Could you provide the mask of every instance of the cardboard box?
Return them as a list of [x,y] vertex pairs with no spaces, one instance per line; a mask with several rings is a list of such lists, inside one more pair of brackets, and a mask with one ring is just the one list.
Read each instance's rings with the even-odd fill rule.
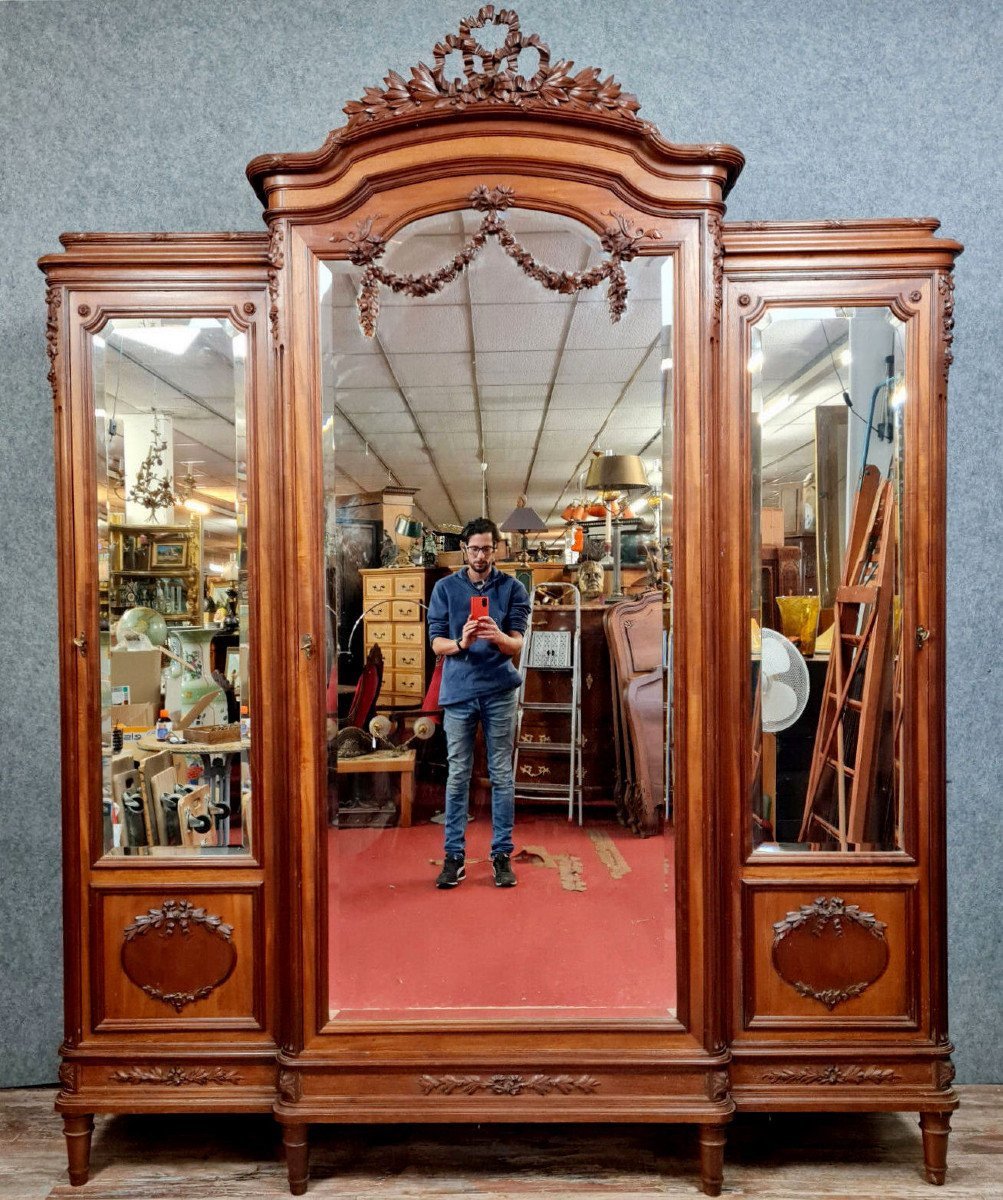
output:
[[161,706],[161,678],[163,657],[159,648],[136,650],[117,649],[110,652],[111,684],[113,691],[117,688],[129,687],[129,705],[153,705],[158,711]]
[[114,705],[110,707],[111,718],[113,726],[120,725],[127,729],[147,731],[155,727],[158,711],[153,703],[141,704],[132,704],[126,705]]

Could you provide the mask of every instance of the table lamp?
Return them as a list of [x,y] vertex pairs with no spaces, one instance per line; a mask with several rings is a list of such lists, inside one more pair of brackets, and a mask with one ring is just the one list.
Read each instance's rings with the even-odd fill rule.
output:
[[500,524],[499,529],[504,532],[518,532],[522,534],[522,546],[519,561],[522,566],[528,566],[529,561],[527,532],[546,532],[547,528],[546,524],[535,510],[527,504],[525,496],[519,496],[515,510]]
[[[422,523],[401,513],[396,519],[394,526],[395,532],[398,536],[410,538],[412,542],[411,549],[413,554],[415,542],[423,538],[424,530]],[[398,566],[407,565],[414,560],[404,555],[402,548],[397,564]],[[414,565],[422,565],[420,561]]]
[[642,461],[638,455],[605,453],[596,455],[591,463],[585,485],[588,490],[600,493],[606,508],[606,541],[610,544],[613,561],[613,596],[621,597],[621,531],[619,518],[612,518],[610,505],[617,495],[635,495],[648,491],[650,487]]

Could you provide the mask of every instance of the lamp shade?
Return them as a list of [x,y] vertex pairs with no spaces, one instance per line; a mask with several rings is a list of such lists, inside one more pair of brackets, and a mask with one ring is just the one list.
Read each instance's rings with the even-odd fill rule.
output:
[[520,502],[510,515],[500,524],[499,529],[504,532],[543,532],[547,530],[546,524],[535,510],[526,504],[524,498],[520,498]]
[[416,539],[423,536],[423,527],[421,522],[412,519],[403,514],[396,518],[394,528],[397,535]]
[[627,454],[623,455],[606,454],[595,456],[591,463],[585,485],[587,489],[593,491],[619,493],[638,493],[647,491],[650,487],[643,464],[639,456]]

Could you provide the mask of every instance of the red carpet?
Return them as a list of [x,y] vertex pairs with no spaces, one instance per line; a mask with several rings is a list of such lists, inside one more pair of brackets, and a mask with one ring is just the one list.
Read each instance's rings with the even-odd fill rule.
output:
[[[332,829],[329,834],[330,929],[329,1002],[333,1019],[420,1019],[423,1015],[498,1016],[517,1008],[520,1016],[664,1016],[676,1002],[674,883],[671,837],[638,839],[615,823],[590,821],[583,829],[558,817],[519,818],[516,829],[516,853],[525,846],[542,846],[550,855],[569,854],[580,858],[586,891],[566,891],[556,869],[514,860],[519,885],[513,889],[496,889],[487,857],[491,822],[479,814],[467,834],[467,878],[454,890],[437,890],[433,883],[442,855],[442,826],[423,823],[409,829]],[[589,832],[607,834],[631,869],[616,880],[598,854]]]

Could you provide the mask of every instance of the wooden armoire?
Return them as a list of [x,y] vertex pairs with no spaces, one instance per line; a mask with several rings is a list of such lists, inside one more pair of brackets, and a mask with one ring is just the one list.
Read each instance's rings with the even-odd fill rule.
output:
[[[703,1192],[721,1193],[727,1125],[735,1111],[911,1111],[920,1114],[927,1179],[944,1182],[953,1074],[946,1024],[945,817],[945,404],[953,325],[952,262],[961,249],[929,219],[727,223],[724,204],[744,161],[730,145],[674,145],[638,115],[638,102],[613,79],[561,60],[510,11],[485,7],[434,47],[431,58],[345,106],[346,120],[315,153],[265,154],[247,167],[267,233],[65,234],[61,252],[43,257],[56,436],[62,707],[66,1027],[57,1107],[64,1119],[72,1183],[85,1183],[95,1113],[272,1111],[283,1130],[293,1193],[308,1186],[308,1126],[323,1122],[686,1122],[698,1125]],[[328,790],[337,786],[325,693],[339,652],[324,566],[333,559],[335,478],[368,428],[349,370],[370,371],[375,350],[484,252],[474,313],[528,354],[532,331],[485,307],[506,302],[511,278],[569,302],[568,320],[603,321],[578,384],[585,398],[634,321],[651,320],[650,388],[662,396],[660,551],[671,558],[671,628],[667,627],[674,891],[640,901],[646,919],[674,923],[676,1001],[658,1012],[339,1010],[336,994],[350,958],[339,897],[349,866],[328,853]],[[239,704],[248,711],[225,751],[193,753],[126,724],[119,749],[109,667],[121,635],[108,603],[110,527],[167,524],[201,496],[207,564],[218,541],[240,609]],[[759,718],[780,696],[766,646],[780,620],[762,612],[758,497],[780,479],[789,439],[816,445],[815,471],[842,482],[817,505],[820,555],[859,549],[829,603],[829,655],[811,778],[781,796],[774,738]],[[187,818],[203,841],[172,843],[161,812],[185,803],[185,787],[208,788],[209,814]],[[822,401],[849,408],[849,434],[832,444],[807,405]],[[559,226],[586,247],[577,262],[547,263],[548,236]],[[406,254],[412,228],[431,230],[445,248],[433,263]],[[195,696],[199,665],[165,656],[165,664]],[[823,370],[841,378],[821,400],[807,398]],[[398,462],[386,460],[382,478],[417,487]],[[143,818],[125,835],[116,816],[131,805]],[[135,619],[136,632],[158,645],[156,621]],[[882,477],[869,508],[857,479]],[[417,425],[432,429],[401,379]]]

